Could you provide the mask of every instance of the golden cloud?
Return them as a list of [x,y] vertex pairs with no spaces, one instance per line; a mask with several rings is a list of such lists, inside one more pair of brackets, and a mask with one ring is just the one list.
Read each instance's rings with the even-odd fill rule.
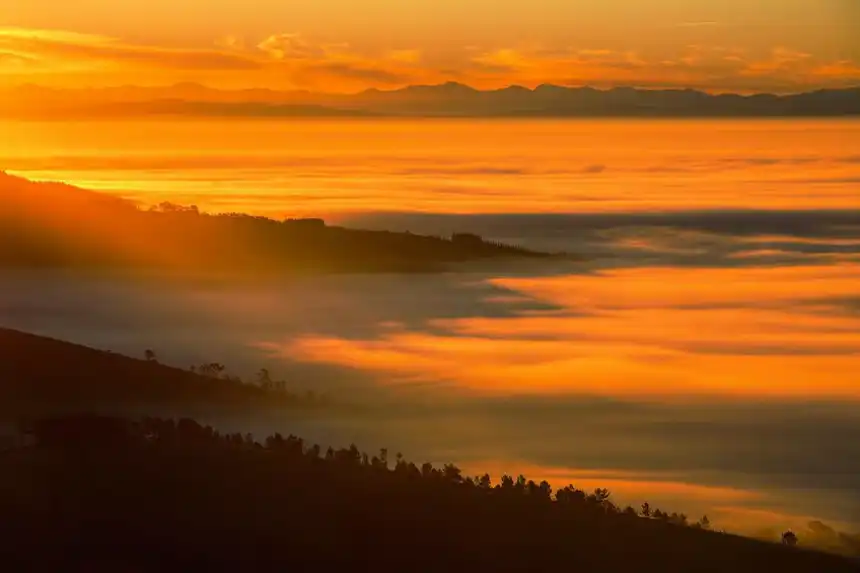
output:
[[258,68],[260,63],[235,54],[213,50],[170,49],[158,47],[129,45],[108,37],[62,32],[31,30],[0,29],[0,50],[9,50],[32,63],[32,72],[43,72],[78,70],[98,70],[109,74],[112,67],[137,66],[173,70],[245,70]]
[[293,59],[320,59],[324,58],[328,55],[326,51],[323,47],[314,45],[306,41],[298,34],[280,34],[270,36],[257,45],[259,49],[273,58],[278,60]]
[[84,79],[88,85],[112,85],[133,82],[145,73],[151,83],[206,82],[234,87],[296,87],[329,91],[357,91],[371,87],[398,87],[413,83],[439,83],[451,80],[463,81],[480,88],[493,88],[516,84],[532,87],[542,83],[572,85],[662,87],[688,87],[716,91],[788,91],[822,87],[843,87],[860,79],[860,65],[850,60],[827,61],[786,47],[776,47],[768,54],[755,57],[733,47],[692,45],[671,56],[592,47],[509,46],[488,50],[473,46],[443,55],[422,53],[410,48],[360,50],[343,43],[318,42],[297,33],[278,33],[256,41],[229,35],[213,42],[212,47],[194,49],[132,44],[115,38],[64,31],[0,28],[0,69],[10,82],[37,79],[64,87]]
[[129,44],[113,38],[75,33],[5,28],[0,30],[0,70],[10,74],[9,79],[33,81],[34,77],[56,87],[74,87],[75,81],[85,79],[87,84],[113,85],[134,82],[145,71],[152,83],[172,83],[196,81],[247,87],[264,85],[279,88],[303,87],[329,91],[359,90],[374,85],[401,85],[432,78],[426,71],[416,67],[421,55],[415,50],[397,50],[376,55],[354,52],[344,43],[316,44],[295,33],[273,34],[250,47],[243,37],[227,36],[214,42],[214,47],[206,49],[171,48]]
[[847,264],[824,267],[742,269],[640,269],[552,278],[494,280],[492,284],[562,309],[542,314],[507,317],[475,317],[433,322],[433,331],[384,330],[377,339],[365,340],[307,337],[271,349],[293,358],[346,365],[384,374],[393,383],[435,383],[480,393],[560,393],[636,397],[702,396],[860,399],[860,316],[818,312],[821,299],[843,300],[856,295],[860,286],[860,266]]
[[670,88],[688,87],[710,91],[795,91],[818,87],[846,87],[858,79],[858,67],[852,61],[822,62],[810,54],[781,47],[774,48],[767,56],[754,58],[741,49],[723,46],[690,45],[672,58],[647,56],[631,50],[585,49],[519,49],[507,48],[473,54],[469,61],[471,72],[486,82],[504,82],[504,78],[516,78],[517,83],[528,85],[551,83],[563,85],[592,85],[596,87],[632,86]]

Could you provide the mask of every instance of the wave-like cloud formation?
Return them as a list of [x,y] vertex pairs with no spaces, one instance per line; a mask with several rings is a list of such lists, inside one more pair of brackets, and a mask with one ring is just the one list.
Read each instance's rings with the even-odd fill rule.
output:
[[435,381],[444,387],[454,387],[485,394],[581,394],[613,397],[688,396],[758,397],[860,400],[860,315],[849,310],[860,304],[860,266],[853,264],[818,267],[718,269],[644,268],[555,277],[494,279],[492,284],[554,307],[552,311],[531,311],[515,317],[477,317],[430,321],[431,331],[395,329],[370,340],[307,336],[288,343],[283,351],[290,356],[383,372],[387,380],[402,383]]

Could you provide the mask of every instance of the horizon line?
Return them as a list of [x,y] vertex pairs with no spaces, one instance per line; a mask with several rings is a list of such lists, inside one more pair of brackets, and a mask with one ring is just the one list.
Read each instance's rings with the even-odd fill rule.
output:
[[154,89],[196,88],[225,93],[237,93],[253,91],[264,91],[279,94],[292,94],[301,93],[310,95],[351,97],[371,93],[395,93],[418,88],[434,89],[450,87],[464,88],[477,93],[492,93],[516,89],[534,93],[541,89],[555,88],[573,91],[592,91],[606,93],[617,91],[660,92],[693,92],[715,97],[723,95],[734,95],[742,97],[764,96],[785,97],[798,95],[833,92],[860,91],[860,81],[855,85],[840,87],[823,87],[806,89],[797,91],[735,90],[713,90],[697,87],[652,87],[633,84],[616,85],[611,87],[597,87],[591,84],[567,85],[549,82],[538,83],[534,88],[518,83],[511,83],[502,87],[481,89],[460,81],[451,80],[437,83],[406,84],[400,87],[388,88],[369,87],[356,91],[344,92],[316,91],[302,88],[288,89],[280,89],[264,86],[254,86],[233,88],[215,87],[201,82],[183,81],[155,85],[121,84],[95,86],[89,85],[70,87],[55,87],[33,82],[28,82],[6,87],[5,90],[10,90],[34,88],[59,92],[70,91],[131,89],[147,90]]

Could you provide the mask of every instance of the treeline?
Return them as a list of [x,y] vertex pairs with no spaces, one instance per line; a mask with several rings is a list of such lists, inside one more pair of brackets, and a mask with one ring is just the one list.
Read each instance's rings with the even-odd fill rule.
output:
[[484,259],[515,257],[546,257],[543,253],[487,241],[474,235],[462,234],[447,238],[425,236],[404,232],[369,231],[329,226],[321,219],[286,219],[281,221],[238,213],[213,215],[202,213],[194,206],[186,207],[167,202],[149,209],[140,209],[133,204],[66,185],[32,182],[0,173],[0,267],[29,267],[165,269],[216,273],[301,271],[346,272],[401,272],[438,270],[446,264]]
[[839,572],[857,571],[855,564],[840,557],[708,531],[703,523],[684,527],[680,515],[667,519],[615,505],[606,489],[587,493],[569,485],[554,493],[548,484],[507,476],[495,484],[488,475],[469,477],[454,465],[415,464],[385,450],[371,456],[354,447],[324,450],[295,436],[273,435],[258,443],[251,435],[223,434],[187,419],[177,421],[149,418],[136,422],[111,417],[75,416],[42,420],[27,428],[33,443],[4,452],[0,506],[5,517],[0,527],[0,543],[6,546],[6,565],[52,566],[141,571],[186,570],[234,571],[341,570],[405,571],[614,571]]

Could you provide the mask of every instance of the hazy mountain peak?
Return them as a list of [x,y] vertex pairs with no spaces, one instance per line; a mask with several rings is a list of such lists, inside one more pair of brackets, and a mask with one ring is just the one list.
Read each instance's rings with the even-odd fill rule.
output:
[[493,91],[498,92],[504,92],[527,93],[531,93],[533,90],[521,85],[517,84],[513,84]]
[[87,88],[58,90],[36,86],[14,88],[0,94],[0,113],[8,117],[98,117],[107,113],[116,117],[164,114],[164,100],[182,100],[183,107],[167,111],[174,115],[226,117],[366,115],[492,117],[520,116],[561,117],[824,117],[860,115],[860,88],[820,90],[797,94],[713,94],[689,88],[645,89],[631,86],[597,89],[591,86],[571,87],[546,83],[531,89],[518,85],[483,90],[455,81],[440,84],[414,85],[392,90],[369,89],[355,94],[325,94],[302,91],[279,91],[263,88],[240,90],[221,90],[190,82],[160,88],[134,87],[91,89]]
[[568,89],[554,84],[542,83],[535,87],[533,91],[537,92],[540,91],[548,91],[563,90]]
[[197,82],[186,81],[184,82],[177,82],[171,86],[176,89],[199,90],[206,90],[211,89],[206,86],[202,84]]
[[476,92],[477,90],[468,85],[453,81],[449,81],[441,84],[417,85],[408,86],[405,90],[408,91],[431,91],[452,93],[453,92]]

